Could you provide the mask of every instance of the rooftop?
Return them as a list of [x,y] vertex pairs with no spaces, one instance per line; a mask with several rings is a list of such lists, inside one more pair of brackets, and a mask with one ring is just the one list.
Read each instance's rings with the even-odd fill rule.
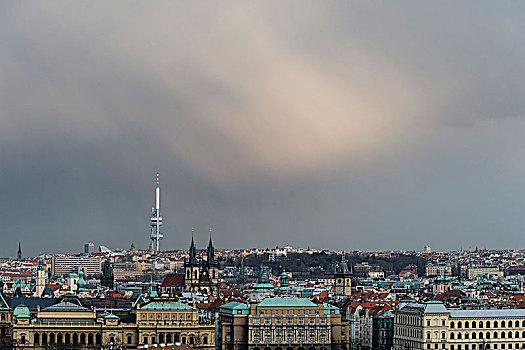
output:
[[260,307],[316,307],[317,305],[308,299],[304,298],[282,298],[279,297],[275,298],[267,298],[260,302],[257,306]]

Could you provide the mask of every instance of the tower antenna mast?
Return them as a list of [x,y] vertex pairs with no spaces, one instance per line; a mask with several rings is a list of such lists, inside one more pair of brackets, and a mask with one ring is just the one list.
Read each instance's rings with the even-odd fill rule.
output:
[[162,219],[160,211],[160,191],[159,172],[157,172],[156,177],[155,200],[155,207],[152,208],[150,223],[151,228],[150,237],[152,246],[157,252],[160,251],[160,241],[164,235],[160,231],[160,227],[162,224]]

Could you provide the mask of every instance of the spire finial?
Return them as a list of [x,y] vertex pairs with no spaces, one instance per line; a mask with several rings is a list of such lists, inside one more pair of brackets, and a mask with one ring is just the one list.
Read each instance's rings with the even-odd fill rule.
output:
[[159,173],[157,170],[156,177],[156,181],[158,187],[159,185]]

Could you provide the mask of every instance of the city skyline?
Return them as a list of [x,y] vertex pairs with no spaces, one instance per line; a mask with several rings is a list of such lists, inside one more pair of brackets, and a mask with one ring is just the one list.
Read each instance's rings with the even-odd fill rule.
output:
[[91,241],[113,248],[148,247],[154,183],[152,174],[160,171],[162,178],[163,249],[187,249],[195,226],[197,246],[205,247],[211,226],[217,248],[268,247],[283,244],[336,250],[421,250],[425,244],[441,252],[471,247],[525,248],[525,137],[523,86],[525,81],[524,3],[476,2],[475,9],[466,2],[449,5],[413,1],[372,3],[267,2],[145,3],[131,1],[124,5],[95,1],[80,5],[50,1],[5,3],[0,12],[0,214],[0,256],[15,256],[19,240],[25,256],[81,250],[84,242]]

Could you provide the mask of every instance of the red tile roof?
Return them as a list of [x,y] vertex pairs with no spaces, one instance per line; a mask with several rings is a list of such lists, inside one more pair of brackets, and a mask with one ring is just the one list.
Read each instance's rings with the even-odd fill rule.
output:
[[167,275],[166,275],[162,283],[161,282],[161,286],[181,286],[185,284],[185,275],[183,274],[169,274]]

